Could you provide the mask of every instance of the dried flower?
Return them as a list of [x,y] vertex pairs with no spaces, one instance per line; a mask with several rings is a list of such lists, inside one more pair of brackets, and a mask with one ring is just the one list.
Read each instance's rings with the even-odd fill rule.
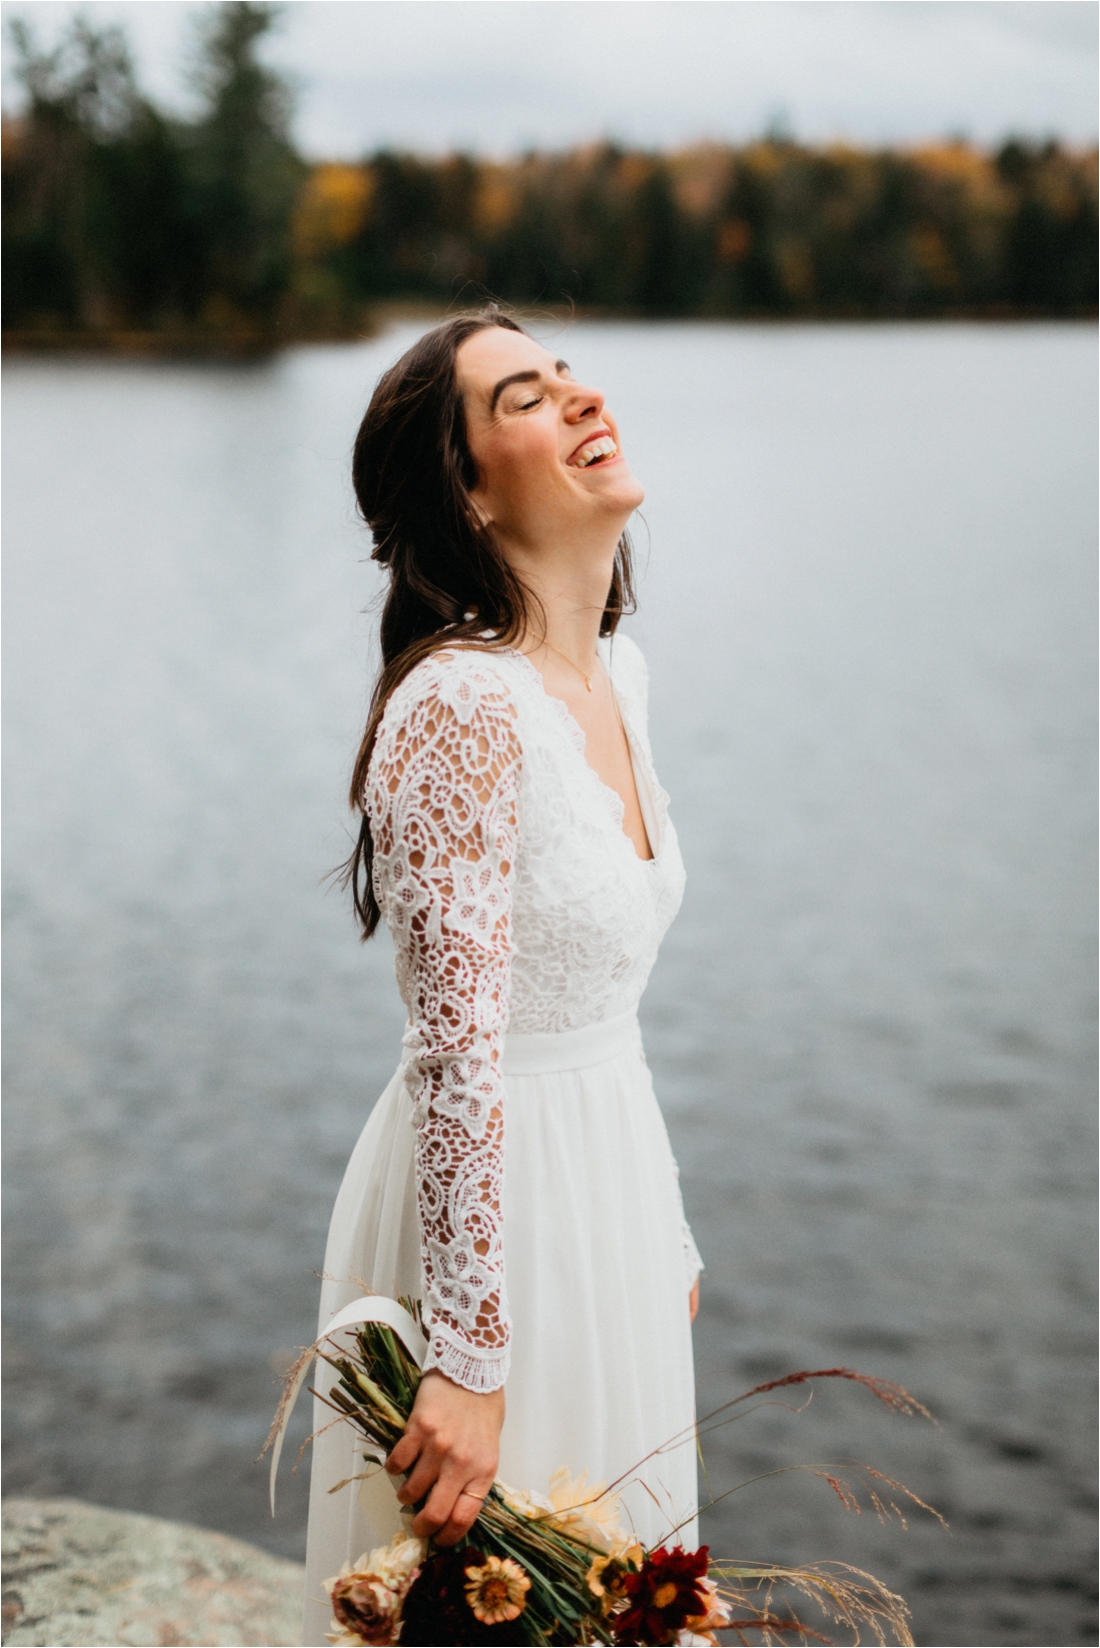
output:
[[630,1541],[621,1524],[620,1497],[607,1491],[604,1482],[588,1485],[586,1470],[574,1480],[566,1467],[560,1467],[550,1479],[550,1499],[554,1509],[553,1524],[563,1531],[598,1548],[610,1551],[626,1548]]
[[718,1640],[714,1632],[728,1627],[731,1617],[731,1610],[728,1604],[722,1599],[713,1583],[707,1577],[696,1580],[696,1589],[702,1604],[699,1614],[688,1617],[685,1623],[688,1630],[701,1640],[717,1645]]
[[575,1539],[607,1552],[625,1550],[632,1540],[622,1527],[620,1501],[617,1495],[607,1492],[604,1483],[587,1484],[587,1470],[574,1480],[567,1467],[562,1466],[551,1476],[549,1496],[525,1490],[517,1490],[498,1483],[511,1509],[532,1520],[543,1520]]
[[425,1559],[416,1582],[411,1588],[403,1606],[400,1642],[403,1648],[435,1648],[442,1643],[450,1645],[488,1645],[515,1642],[515,1628],[507,1621],[494,1625],[482,1621],[472,1612],[465,1589],[471,1574],[487,1565],[487,1556],[481,1550],[468,1546],[463,1548],[448,1547]]
[[487,1625],[494,1625],[513,1620],[521,1614],[526,1606],[526,1592],[530,1589],[531,1581],[521,1567],[513,1559],[489,1555],[483,1566],[466,1569],[466,1597],[475,1618]]
[[631,1571],[640,1571],[644,1561],[644,1551],[640,1545],[635,1544],[622,1551],[594,1558],[586,1577],[587,1586],[600,1601],[601,1614],[604,1618],[627,1607],[627,1595],[624,1585],[625,1575]]
[[704,1546],[690,1553],[677,1549],[658,1548],[648,1556],[639,1571],[625,1573],[622,1584],[627,1600],[627,1609],[617,1616],[615,1623],[616,1641],[622,1644],[675,1644],[690,1618],[706,1616],[708,1600],[699,1584],[706,1576],[710,1549]]
[[526,1518],[533,1520],[553,1517],[554,1507],[546,1496],[533,1491],[516,1489],[498,1480],[495,1485],[510,1509]]
[[389,1545],[364,1554],[355,1564],[346,1563],[338,1576],[324,1582],[332,1604],[335,1632],[328,1634],[328,1640],[335,1645],[389,1645],[397,1640],[401,1607],[407,1592],[417,1577],[426,1546],[423,1541],[402,1533]]
[[[686,1638],[714,1642],[714,1633],[754,1631],[774,1642],[800,1631],[803,1640],[826,1640],[792,1616],[771,1612],[772,1587],[789,1587],[847,1628],[912,1647],[905,1604],[872,1577],[842,1564],[796,1568],[745,1562],[710,1567],[708,1551],[658,1550],[648,1555],[621,1530],[617,1495],[561,1470],[551,1480],[551,1496],[513,1491],[497,1481],[472,1531],[480,1545],[428,1552],[407,1534],[327,1582],[335,1616],[331,1642],[347,1648],[436,1648],[490,1648],[523,1642],[613,1641],[622,1645],[672,1645]],[[337,1371],[326,1400],[366,1443],[369,1458],[388,1451],[408,1420],[421,1372],[394,1329],[371,1320],[355,1331],[355,1350],[336,1352],[324,1335],[292,1368],[267,1446],[280,1447],[292,1401],[312,1356],[319,1356]],[[753,1396],[830,1377],[859,1383],[896,1412],[921,1415],[925,1410],[899,1386],[840,1367],[803,1371],[766,1383],[697,1422],[698,1436],[725,1422],[737,1404]],[[893,1480],[866,1466],[859,1477],[879,1518],[904,1514],[903,1495],[920,1507],[923,1502]],[[849,1504],[856,1491],[827,1467],[807,1467],[820,1473]],[[416,1301],[402,1300],[403,1307],[416,1315]],[[707,1577],[709,1570],[723,1585],[722,1593]]]

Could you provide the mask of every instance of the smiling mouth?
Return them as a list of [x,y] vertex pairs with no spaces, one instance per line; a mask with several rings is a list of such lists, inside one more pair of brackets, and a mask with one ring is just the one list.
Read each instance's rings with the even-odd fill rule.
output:
[[617,445],[610,435],[604,434],[584,444],[574,452],[568,460],[570,466],[585,468],[600,464],[618,455]]

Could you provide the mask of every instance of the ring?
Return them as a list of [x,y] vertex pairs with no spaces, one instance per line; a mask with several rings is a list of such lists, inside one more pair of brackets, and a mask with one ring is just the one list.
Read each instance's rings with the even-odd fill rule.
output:
[[462,1490],[459,1497],[469,1497],[482,1504],[487,1496],[480,1496],[472,1494],[469,1490]]

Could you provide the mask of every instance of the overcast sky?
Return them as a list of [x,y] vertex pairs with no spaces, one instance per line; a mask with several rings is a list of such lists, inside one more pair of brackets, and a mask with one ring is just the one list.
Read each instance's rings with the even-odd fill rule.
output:
[[[802,138],[908,143],[955,134],[988,144],[1013,132],[1091,144],[1097,131],[1097,46],[1099,6],[1089,0],[422,0],[291,0],[265,53],[292,77],[297,91],[296,136],[307,155],[351,158],[384,144],[435,152],[457,146],[483,153],[510,154],[532,146],[562,146],[606,135],[636,145],[669,146],[701,139],[740,140],[777,125]],[[186,65],[198,14],[211,10],[206,0],[28,0],[4,0],[3,15],[25,17],[44,44],[53,41],[75,12],[126,26],[143,87],[164,105],[187,109]],[[5,108],[18,105],[5,41]]]

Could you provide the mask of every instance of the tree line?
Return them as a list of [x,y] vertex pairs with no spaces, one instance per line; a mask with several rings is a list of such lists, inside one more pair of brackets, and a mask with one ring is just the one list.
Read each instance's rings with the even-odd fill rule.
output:
[[413,300],[441,307],[491,293],[517,305],[575,305],[583,312],[645,316],[784,317],[1087,316],[1097,312],[1097,155],[1018,139],[988,153],[960,141],[901,151],[806,145],[776,135],[742,146],[700,145],[669,154],[629,150],[609,142],[500,163],[460,154],[438,159],[385,151],[354,163],[307,164],[292,144],[288,88],[259,60],[257,46],[275,18],[274,5],[228,0],[208,18],[194,75],[200,110],[189,120],[168,116],[139,90],[122,31],[77,20],[55,51],[39,51],[23,24],[11,25],[27,107],[3,125],[3,327],[14,341],[126,336],[266,346],[285,338],[355,335],[369,325],[373,305]]

